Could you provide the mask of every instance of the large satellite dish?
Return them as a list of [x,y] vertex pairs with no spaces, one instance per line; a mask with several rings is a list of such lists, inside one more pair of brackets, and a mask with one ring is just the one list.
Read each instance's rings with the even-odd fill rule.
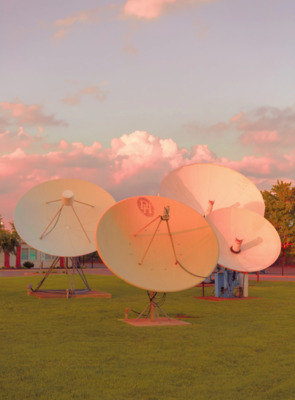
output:
[[218,242],[212,229],[205,219],[194,210],[186,205],[174,200],[157,196],[145,196],[128,198],[117,203],[107,210],[98,222],[96,233],[96,239],[97,249],[104,262],[112,272],[130,284],[154,292],[169,292],[178,291],[190,288],[198,284],[211,274],[216,265],[218,257]]
[[264,215],[265,205],[261,193],[251,181],[241,174],[229,168],[219,165],[203,163],[197,163],[181,167],[171,172],[162,182],[160,187],[159,194],[183,202],[196,210],[202,215],[208,215],[212,211],[226,207],[240,207],[248,209]]
[[[77,257],[94,252],[96,248],[94,239],[94,235],[97,221],[104,211],[116,202],[111,195],[97,185],[86,181],[75,179],[58,179],[42,183],[29,190],[20,200],[15,208],[14,217],[15,226],[22,239],[32,247],[46,254],[56,256],[44,277],[34,290],[30,284],[27,292],[38,297],[76,297],[83,295],[94,297],[111,297],[110,294],[91,290]],[[56,266],[61,256],[66,258],[65,268],[70,288],[65,290],[39,290],[44,282]],[[79,276],[87,289],[76,290],[75,277],[76,272]],[[71,271],[69,271],[69,262],[71,257]]]
[[20,200],[15,208],[14,217],[15,226],[19,234],[25,242],[34,248],[46,254],[62,257],[76,257],[94,252],[96,249],[94,238],[94,234],[97,222],[102,213],[115,202],[112,196],[99,186],[87,181],[76,179],[58,179],[42,183],[34,187],[25,194]]
[[254,272],[259,271],[268,267],[275,262],[279,255],[281,250],[281,243],[280,238],[276,230],[271,223],[260,215],[247,209],[233,208],[225,208],[213,212],[206,218],[216,233],[219,243],[220,251],[218,263],[222,266],[229,269],[240,272]]

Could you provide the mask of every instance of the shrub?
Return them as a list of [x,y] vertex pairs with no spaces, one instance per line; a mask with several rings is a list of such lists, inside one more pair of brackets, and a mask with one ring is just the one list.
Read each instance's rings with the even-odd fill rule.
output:
[[30,262],[31,261],[27,261],[23,263],[23,266],[28,269],[33,268],[34,267],[34,263]]

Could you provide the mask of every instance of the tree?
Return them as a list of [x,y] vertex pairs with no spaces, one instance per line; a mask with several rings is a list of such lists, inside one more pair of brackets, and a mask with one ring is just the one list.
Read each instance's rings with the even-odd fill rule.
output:
[[0,230],[0,251],[7,252],[12,252],[14,248],[11,247],[11,242],[10,237],[11,235],[9,231],[3,228],[1,229]]
[[19,245],[20,241],[20,238],[15,228],[13,223],[10,223],[11,227],[11,231],[5,229],[5,226],[2,219],[2,217],[0,214],[0,252],[2,251],[5,253],[12,253],[16,254],[16,250]]
[[10,237],[10,241],[11,253],[12,251],[15,255],[16,254],[16,250],[20,243],[21,239],[17,232],[15,228],[14,223],[10,222],[11,228]]
[[280,237],[281,241],[282,270],[282,274],[284,274],[284,267],[287,255],[291,253],[292,247],[295,243],[295,188],[290,185],[292,184],[277,180],[277,184],[273,185],[270,191],[262,191],[262,195],[265,202],[265,218],[271,222],[276,229]]

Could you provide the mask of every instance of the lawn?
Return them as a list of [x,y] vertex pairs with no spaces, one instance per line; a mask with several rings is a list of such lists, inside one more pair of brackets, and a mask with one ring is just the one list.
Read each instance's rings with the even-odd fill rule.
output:
[[[0,278],[1,315],[0,400],[52,400],[80,399],[99,400],[210,400],[252,400],[295,400],[295,295],[295,282],[262,282],[249,287],[249,295],[259,298],[246,300],[215,302],[198,300],[193,297],[201,295],[201,287],[181,292],[168,294],[163,307],[170,316],[185,314],[194,318],[186,319],[192,324],[186,326],[134,327],[120,321],[127,307],[141,312],[148,299],[144,291],[128,285],[114,276],[91,276],[87,278],[92,289],[112,293],[112,299],[87,298],[79,299],[38,299],[26,296],[26,287],[28,283],[36,284],[41,278],[34,276],[15,278]],[[52,288],[66,288],[65,276],[56,275],[48,278],[46,284]]]

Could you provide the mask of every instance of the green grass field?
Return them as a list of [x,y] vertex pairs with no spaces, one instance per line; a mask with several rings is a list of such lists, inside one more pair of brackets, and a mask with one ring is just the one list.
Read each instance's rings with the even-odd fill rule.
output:
[[[28,276],[19,278],[0,278],[1,314],[0,399],[31,400],[101,399],[106,400],[209,400],[233,400],[295,399],[295,282],[262,282],[249,287],[249,295],[260,298],[242,301],[212,302],[194,299],[194,296],[201,295],[201,288],[196,288],[182,292],[168,294],[163,308],[171,317],[181,314],[192,316],[189,326],[134,327],[119,321],[127,307],[141,312],[148,300],[145,291],[133,287],[113,276],[87,276],[92,289],[112,293],[112,299],[83,298],[77,299],[38,299],[26,296],[26,287],[28,283],[36,284],[41,278]],[[66,288],[65,275],[50,276],[46,282],[48,287]]]

